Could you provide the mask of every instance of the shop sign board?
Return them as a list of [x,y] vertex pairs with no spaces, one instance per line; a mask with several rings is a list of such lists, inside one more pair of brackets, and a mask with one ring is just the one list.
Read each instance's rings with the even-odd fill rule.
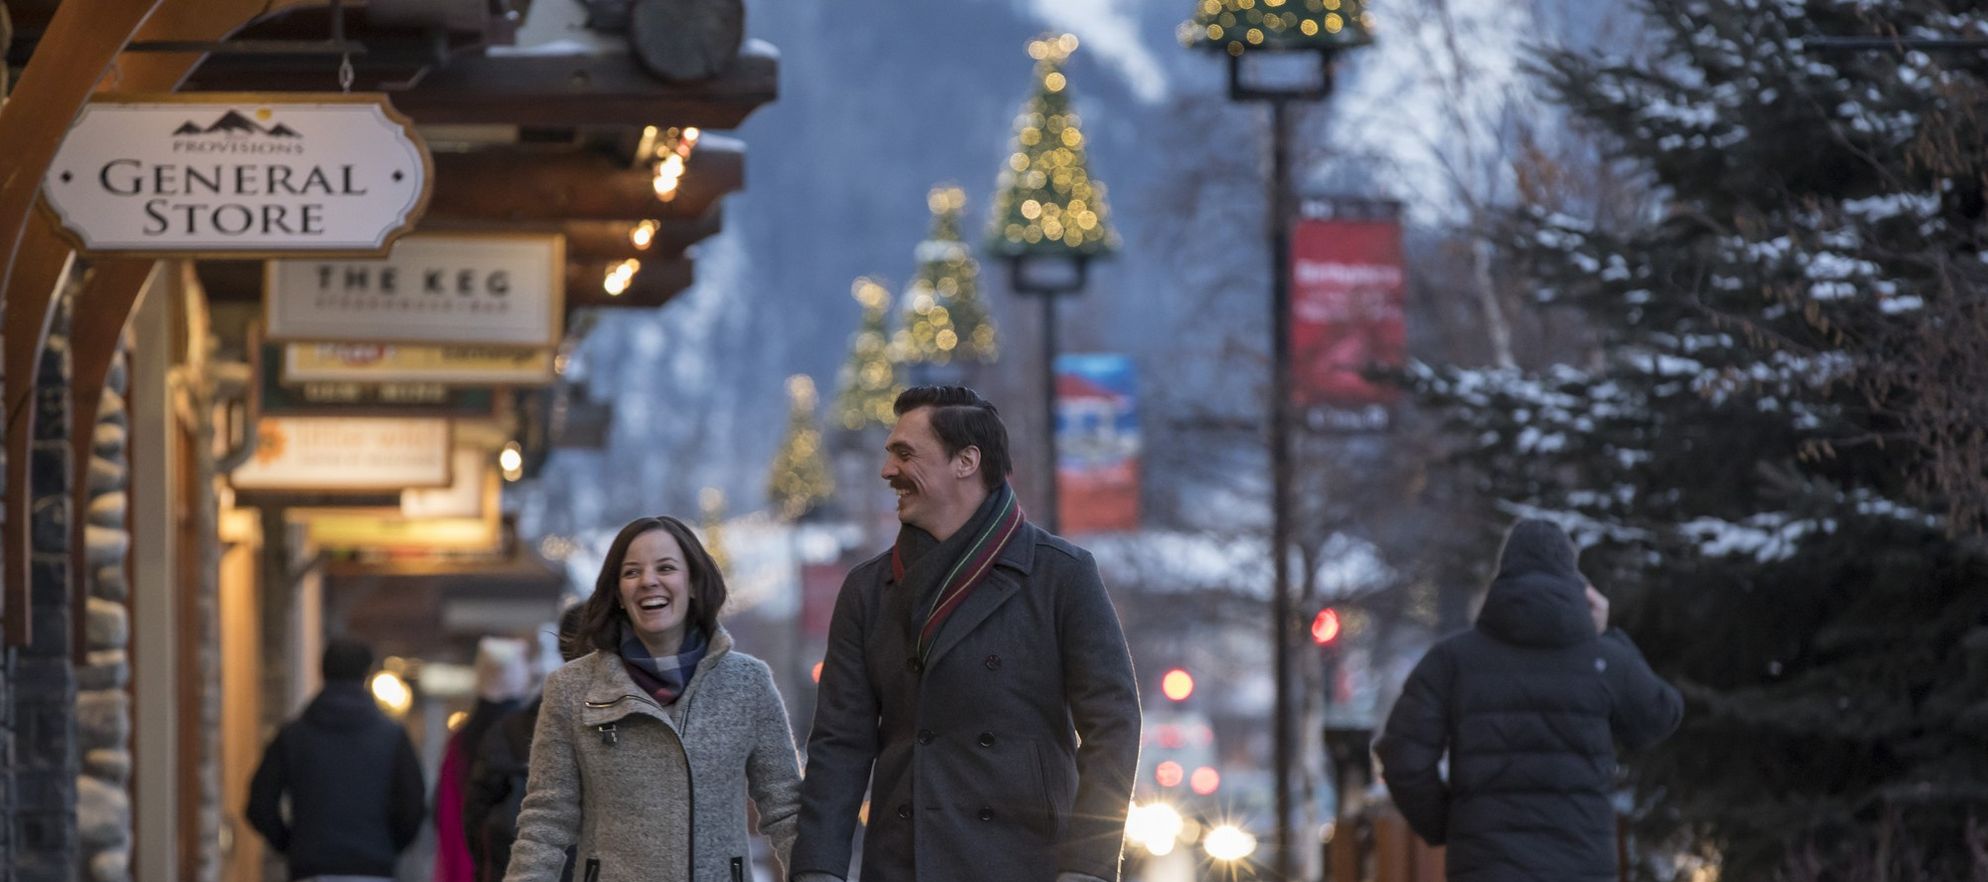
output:
[[336,417],[264,417],[258,418],[255,453],[229,476],[237,490],[306,491],[329,493],[373,493],[423,487],[445,487],[451,484],[451,424],[444,418]]
[[444,488],[403,490],[400,509],[309,509],[298,512],[312,544],[331,549],[411,549],[465,551],[495,550],[501,543],[501,480],[487,451],[462,446],[453,452],[454,483]]
[[324,382],[388,383],[397,382],[492,386],[548,386],[555,377],[552,349],[475,345],[419,346],[367,343],[305,343],[282,346],[282,381],[289,383]]
[[1292,235],[1291,341],[1293,357],[1293,402],[1299,407],[1355,412],[1377,409],[1382,412],[1399,397],[1398,387],[1369,381],[1362,372],[1371,367],[1399,367],[1405,360],[1404,302],[1405,280],[1401,223],[1396,216],[1341,216],[1305,217],[1296,223]]
[[270,260],[265,283],[265,324],[269,340],[347,343],[555,347],[563,336],[564,237],[558,234],[481,233],[477,234],[422,234],[403,238],[385,258],[357,260]]
[[51,164],[41,188],[61,230],[83,254],[256,258],[287,254],[381,254],[419,219],[427,203],[432,169],[428,150],[408,119],[397,113],[381,93],[177,93],[105,95],[83,107]]
[[259,349],[259,413],[267,415],[420,416],[443,416],[472,418],[493,417],[496,407],[494,389],[486,387],[453,386],[426,382],[368,382],[334,381],[281,382],[280,372],[281,346],[265,343]]

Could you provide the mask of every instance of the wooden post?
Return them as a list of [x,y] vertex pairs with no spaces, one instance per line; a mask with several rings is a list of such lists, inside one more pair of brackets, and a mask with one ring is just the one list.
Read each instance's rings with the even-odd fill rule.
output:
[[71,544],[73,655],[78,667],[88,665],[87,625],[88,605],[85,528],[90,497],[88,482],[102,395],[128,316],[157,263],[151,260],[114,260],[101,262],[90,275],[78,297],[79,304],[89,303],[90,309],[78,309],[71,319],[70,344],[72,371],[70,387],[72,423]]
[[[307,3],[296,0],[71,0],[59,5],[9,100],[0,106],[0,154],[12,161],[0,179],[0,292],[4,292],[4,382],[0,402],[7,411],[5,493],[0,509],[5,526],[0,535],[0,608],[6,645],[19,647],[28,641],[28,451],[33,428],[31,397],[56,290],[72,257],[66,244],[56,237],[47,216],[33,212],[41,181],[62,140],[88,96],[102,86],[128,91],[171,91],[204,56],[193,53],[120,54],[134,36],[149,40],[219,40],[260,16]],[[78,315],[96,309],[96,304],[79,300]],[[78,414],[79,425],[95,418]]]

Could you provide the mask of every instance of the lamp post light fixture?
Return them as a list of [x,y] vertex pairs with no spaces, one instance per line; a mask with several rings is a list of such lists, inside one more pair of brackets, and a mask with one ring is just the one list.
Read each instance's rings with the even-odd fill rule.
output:
[[1279,882],[1296,882],[1291,773],[1294,768],[1294,724],[1291,698],[1292,646],[1300,623],[1294,616],[1290,568],[1292,466],[1290,452],[1292,382],[1290,230],[1294,211],[1289,152],[1290,106],[1295,102],[1315,102],[1329,97],[1334,85],[1333,68],[1340,52],[1371,43],[1372,17],[1362,0],[1196,0],[1194,17],[1180,26],[1179,37],[1186,46],[1225,54],[1230,100],[1267,103],[1271,119],[1271,171],[1267,195],[1271,290],[1270,477],[1272,519],[1270,549],[1273,566],[1272,628],[1274,667],[1274,761],[1276,833],[1271,877]]
[[1045,35],[1029,43],[1029,54],[1035,61],[1035,91],[1016,118],[1014,148],[999,177],[989,253],[1009,265],[1012,289],[1018,294],[1038,297],[1042,300],[1044,428],[1047,479],[1040,522],[1053,533],[1058,530],[1055,358],[1057,354],[1056,299],[1080,292],[1086,285],[1090,260],[1113,253],[1118,239],[1109,225],[1104,186],[1090,177],[1080,120],[1070,106],[1068,82],[1062,67],[1079,43],[1073,35]]

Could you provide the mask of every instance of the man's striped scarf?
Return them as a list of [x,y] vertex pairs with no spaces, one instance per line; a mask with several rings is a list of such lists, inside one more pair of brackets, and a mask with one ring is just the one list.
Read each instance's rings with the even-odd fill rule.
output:
[[891,553],[892,576],[897,585],[913,591],[918,602],[912,605],[916,634],[917,660],[924,663],[944,622],[986,578],[999,554],[1018,532],[1025,519],[1012,490],[1005,482],[988,497],[967,524],[942,543],[922,529],[905,524]]

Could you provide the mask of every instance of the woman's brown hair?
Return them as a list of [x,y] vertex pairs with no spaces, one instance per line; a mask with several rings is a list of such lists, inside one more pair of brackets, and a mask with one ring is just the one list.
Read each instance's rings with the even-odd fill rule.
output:
[[608,653],[617,653],[627,615],[621,608],[619,596],[619,573],[630,546],[637,537],[655,530],[665,531],[675,538],[684,554],[689,579],[690,605],[686,618],[709,635],[715,634],[718,614],[727,600],[727,591],[722,574],[692,530],[678,519],[667,516],[639,518],[624,526],[612,542],[604,559],[593,592],[582,606],[580,634],[583,643]]

